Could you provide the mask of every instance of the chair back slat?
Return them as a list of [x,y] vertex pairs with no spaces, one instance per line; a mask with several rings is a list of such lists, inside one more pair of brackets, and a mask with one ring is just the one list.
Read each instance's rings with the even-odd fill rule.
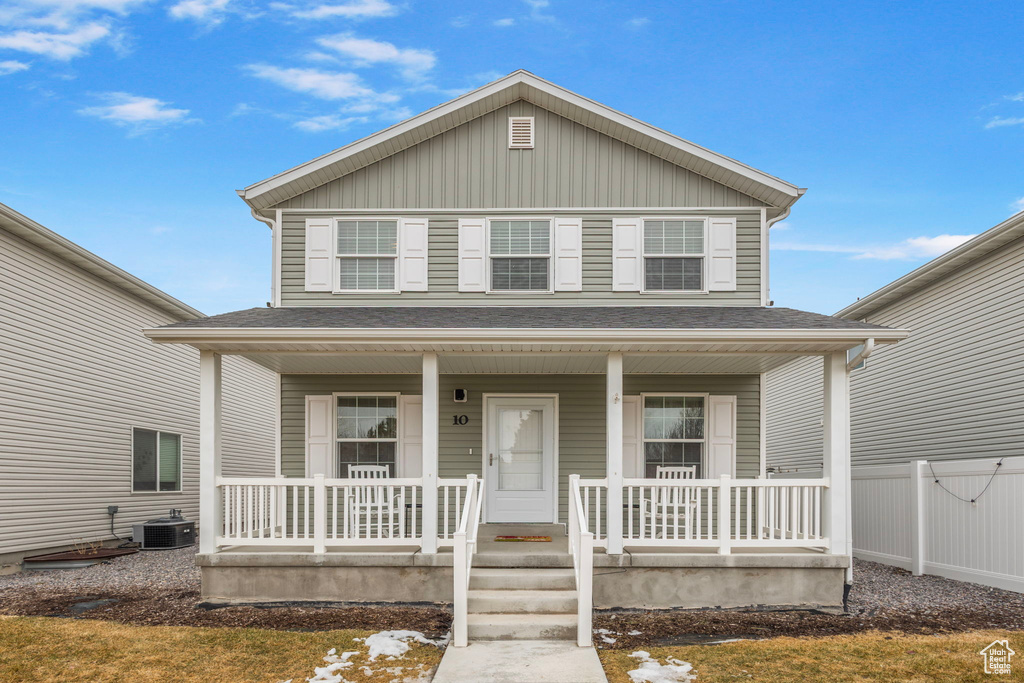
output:
[[360,479],[365,479],[388,478],[388,467],[383,465],[348,465],[348,474],[349,478]]
[[657,466],[656,471],[656,479],[696,479],[696,466]]

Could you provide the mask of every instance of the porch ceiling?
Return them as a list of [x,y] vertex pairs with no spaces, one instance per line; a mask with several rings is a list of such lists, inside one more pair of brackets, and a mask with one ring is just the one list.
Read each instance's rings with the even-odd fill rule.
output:
[[[550,352],[545,353],[452,353],[439,355],[439,370],[441,374],[603,374],[606,370],[606,354]],[[420,355],[415,353],[300,353],[239,353],[275,372],[286,374],[419,374],[422,368]],[[630,354],[624,356],[623,371],[627,374],[752,374],[765,372],[805,354],[787,353],[663,353],[659,354]]]

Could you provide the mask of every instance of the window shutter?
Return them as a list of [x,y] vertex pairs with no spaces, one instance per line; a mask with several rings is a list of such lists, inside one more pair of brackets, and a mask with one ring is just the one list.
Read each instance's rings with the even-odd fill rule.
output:
[[305,291],[333,291],[333,218],[307,218],[306,222],[305,235]]
[[643,270],[642,265],[643,252],[642,247],[642,220],[638,218],[616,218],[613,222],[613,291],[640,291]]
[[486,291],[485,273],[486,257],[485,237],[486,221],[481,218],[465,218],[459,220],[458,234],[459,252],[459,291],[472,292]]
[[582,218],[554,218],[554,268],[555,272],[554,291],[582,291]]
[[399,246],[400,250],[398,267],[399,287],[400,291],[427,291],[428,263],[428,220],[424,218],[403,218],[400,223]]
[[644,458],[642,443],[640,411],[640,396],[622,396],[623,422],[623,477],[643,478],[645,473]]
[[708,401],[708,437],[707,478],[716,478],[724,474],[735,477],[736,443],[736,411],[737,401],[736,396],[728,395],[711,395]]
[[735,291],[737,287],[736,262],[736,218],[727,218],[711,217],[709,221],[709,291]]
[[311,477],[317,474],[323,474],[328,477],[334,476],[334,432],[335,428],[334,409],[334,397],[330,395],[324,396],[307,396],[305,415],[305,455],[306,477]]
[[419,478],[422,474],[422,397],[417,395],[400,395],[399,423],[401,431],[398,476],[408,478]]

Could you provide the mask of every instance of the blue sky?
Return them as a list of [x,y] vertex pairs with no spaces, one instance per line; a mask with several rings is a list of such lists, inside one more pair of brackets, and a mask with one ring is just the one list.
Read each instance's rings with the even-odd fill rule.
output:
[[520,68],[809,189],[788,220],[772,234],[772,296],[777,304],[829,314],[1024,207],[1024,5],[1018,2],[634,2],[535,0],[499,2],[388,0],[171,0],[2,0],[0,12],[0,200],[209,314],[264,304],[269,292],[269,229],[252,219],[234,191]]

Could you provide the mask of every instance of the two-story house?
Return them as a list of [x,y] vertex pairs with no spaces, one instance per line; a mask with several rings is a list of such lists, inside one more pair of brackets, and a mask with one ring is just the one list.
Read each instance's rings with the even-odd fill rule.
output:
[[[905,332],[863,323],[769,306],[767,230],[789,212],[804,190],[526,73],[516,73],[238,192],[273,235],[272,305],[148,330],[157,342],[190,344],[202,352],[202,565],[205,596],[225,600],[375,600],[455,602],[455,639],[565,635],[589,644],[591,607],[687,607],[842,603],[849,566],[847,349],[897,342]],[[822,479],[764,479],[763,373],[802,355],[823,357],[825,435]],[[219,359],[226,354],[252,358],[280,375],[279,455],[283,479],[220,477]]]

